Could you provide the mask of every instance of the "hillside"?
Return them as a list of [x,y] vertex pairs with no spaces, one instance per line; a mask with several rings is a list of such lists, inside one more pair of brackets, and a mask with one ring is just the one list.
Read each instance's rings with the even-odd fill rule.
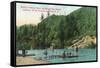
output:
[[67,16],[61,15],[51,15],[50,17],[49,13],[47,18],[43,18],[43,16],[41,16],[41,21],[37,26],[29,25],[25,25],[18,27],[17,28],[16,43],[16,47],[19,49],[24,49],[22,48],[29,49],[31,48],[29,47],[35,48],[33,49],[37,49],[52,48],[50,47],[57,48],[73,48],[77,46],[77,47],[82,48],[95,48],[96,46],[96,37],[97,39],[96,34],[96,8],[90,7],[83,7],[79,9],[74,11],[68,15]]
[[[42,36],[44,36],[45,40],[44,44],[44,48],[47,44],[48,45],[47,47],[53,46],[55,48],[59,48],[68,47],[72,45],[73,45],[72,41],[81,37],[84,37],[88,35],[89,36],[93,35],[96,39],[96,9],[94,8],[88,7],[85,7],[81,8],[73,12],[66,16],[62,16],[64,15],[60,16],[54,15],[50,16],[42,21],[39,25],[39,27],[42,27],[39,29]],[[84,45],[79,48],[84,47],[87,45],[88,45],[88,43],[84,43],[86,44]],[[41,39],[43,38],[41,37],[40,37]],[[42,28],[43,26],[43,30]],[[89,40],[91,40],[90,38]]]

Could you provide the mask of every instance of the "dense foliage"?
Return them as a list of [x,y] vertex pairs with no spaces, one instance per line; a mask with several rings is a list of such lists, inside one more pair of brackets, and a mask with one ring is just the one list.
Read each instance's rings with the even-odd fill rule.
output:
[[45,19],[42,13],[41,17],[41,21],[37,26],[29,25],[23,25],[19,27],[16,28],[16,45],[17,49],[21,49],[25,48],[26,49],[30,49],[31,47],[35,49],[40,49],[53,47],[54,48],[66,48],[72,45],[72,41],[75,39],[82,37],[86,35],[91,35],[96,36],[96,8],[90,7],[84,7],[82,8],[81,8],[73,12],[66,16],[60,15],[51,15],[51,17],[49,11],[48,13],[48,17],[46,18]]

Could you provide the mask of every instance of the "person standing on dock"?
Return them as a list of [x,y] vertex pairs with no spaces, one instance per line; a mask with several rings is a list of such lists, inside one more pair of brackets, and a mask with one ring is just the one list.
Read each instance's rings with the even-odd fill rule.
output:
[[79,52],[78,44],[76,47],[76,53],[78,56],[78,50]]
[[24,47],[22,50],[23,57],[25,57],[26,56],[25,49]]
[[47,59],[47,53],[48,55],[47,48],[44,52],[44,54],[46,57]]
[[63,58],[65,58],[66,57],[65,50],[63,53]]

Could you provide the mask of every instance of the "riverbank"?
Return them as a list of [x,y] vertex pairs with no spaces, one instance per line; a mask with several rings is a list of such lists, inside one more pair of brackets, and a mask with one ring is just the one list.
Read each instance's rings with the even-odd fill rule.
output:
[[96,36],[91,35],[87,35],[85,36],[80,38],[72,41],[73,44],[67,48],[69,49],[76,48],[76,47],[79,48],[95,48],[97,43],[96,42]]
[[37,64],[45,64],[49,63],[49,62],[41,60],[37,60],[31,57],[32,56],[24,57],[17,56],[16,59],[16,65],[24,65]]

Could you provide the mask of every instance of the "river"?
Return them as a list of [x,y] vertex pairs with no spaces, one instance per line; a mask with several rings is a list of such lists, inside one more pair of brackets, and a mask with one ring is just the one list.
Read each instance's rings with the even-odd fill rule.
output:
[[[87,61],[92,61],[96,60],[96,49],[95,48],[93,49],[79,49],[78,53],[79,57],[67,58],[58,58],[60,57],[52,58],[47,58],[49,57],[45,58],[46,56],[45,54],[44,56],[45,49],[37,50],[39,49],[31,50],[27,50],[27,54],[35,54],[35,56],[32,56],[33,58],[46,60],[47,61],[51,63],[55,63],[68,62],[74,62]],[[56,49],[52,50],[48,49],[47,52],[47,56],[56,55],[61,55],[65,50],[65,53],[69,53],[70,52],[74,54],[76,53],[74,49]]]

